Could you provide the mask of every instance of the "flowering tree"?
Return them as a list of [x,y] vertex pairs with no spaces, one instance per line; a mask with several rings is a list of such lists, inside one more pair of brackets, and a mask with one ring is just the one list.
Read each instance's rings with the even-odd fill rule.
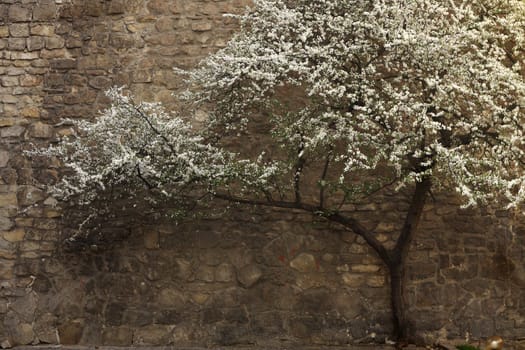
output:
[[[81,137],[65,140],[47,152],[60,156],[72,171],[55,189],[58,195],[84,203],[92,201],[100,190],[110,186],[125,186],[130,192],[147,189],[151,199],[168,198],[184,203],[197,196],[200,201],[218,199],[233,202],[303,210],[345,227],[364,239],[389,270],[394,332],[398,339],[410,338],[403,289],[407,254],[431,188],[455,190],[461,195],[466,207],[497,200],[507,206],[517,206],[525,197],[525,141],[524,137],[525,107],[525,3],[519,0],[255,0],[253,8],[239,18],[242,28],[222,50],[204,60],[193,70],[185,73],[189,88],[181,97],[184,107],[209,111],[206,126],[195,130],[187,121],[189,116],[182,112],[167,113],[157,104],[137,103],[117,89],[109,92],[115,103],[94,122],[79,122]],[[387,186],[397,190],[404,187],[412,192],[405,220],[392,248],[386,246],[349,212],[344,211],[345,205]],[[253,124],[262,122],[269,126],[271,145],[263,143],[258,153],[227,148],[228,139],[254,133]],[[306,186],[314,178],[316,186]]]

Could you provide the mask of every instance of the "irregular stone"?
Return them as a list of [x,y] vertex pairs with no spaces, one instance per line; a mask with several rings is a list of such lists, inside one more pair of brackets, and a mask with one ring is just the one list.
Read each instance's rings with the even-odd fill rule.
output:
[[10,309],[15,312],[18,317],[23,321],[28,322],[33,322],[38,300],[37,293],[32,292],[24,296],[17,298],[15,302],[10,305]]
[[153,14],[165,14],[169,13],[169,2],[167,2],[163,0],[150,0],[147,5],[148,10]]
[[37,138],[50,138],[54,135],[54,130],[52,126],[41,122],[38,122],[30,126],[30,131],[29,131],[31,136]]
[[108,8],[108,14],[112,15],[113,14],[121,14],[125,13],[125,1],[123,0],[111,0],[111,1]]
[[9,349],[13,347],[13,345],[9,339],[7,339],[3,340],[0,344],[0,347],[3,349]]
[[210,31],[212,28],[212,24],[209,22],[199,21],[191,24],[191,29],[196,32],[201,32]]
[[232,265],[227,263],[223,263],[218,266],[215,271],[215,280],[218,282],[229,282],[234,280],[235,278],[235,273],[234,269]]
[[52,25],[47,25],[41,24],[43,25],[36,25],[31,27],[30,31],[32,35],[45,36],[49,36],[53,35],[55,31],[55,27]]
[[9,153],[10,152],[4,151],[0,151],[0,167],[6,167],[10,158]]
[[27,345],[32,343],[35,337],[35,334],[34,334],[32,325],[28,323],[21,323],[17,325],[16,330],[12,331],[11,334],[13,340],[15,344],[20,345]]
[[209,299],[209,295],[208,294],[200,293],[199,292],[194,294],[190,297],[198,304],[201,305],[205,304],[208,299]]
[[18,204],[22,206],[26,206],[34,204],[45,199],[45,192],[33,186],[23,186],[18,192]]
[[50,50],[55,49],[59,49],[64,47],[65,45],[65,39],[61,37],[57,36],[53,36],[55,37],[47,37],[45,40],[45,47]]
[[9,35],[9,31],[7,26],[1,26],[0,24],[0,38],[8,37]]
[[25,23],[17,23],[9,25],[9,32],[12,37],[29,37],[30,32],[29,29],[29,25]]
[[302,272],[313,272],[318,270],[318,265],[314,256],[310,254],[306,253],[302,253],[297,256],[290,262],[290,266],[296,270]]
[[96,89],[106,89],[110,87],[112,82],[111,79],[103,76],[96,76],[98,77],[91,78],[88,83],[89,85],[90,86]]
[[169,343],[171,339],[174,326],[160,325],[150,325],[135,330],[133,338],[133,345],[164,345]]
[[41,343],[56,344],[59,342],[58,331],[56,327],[57,317],[50,313],[45,313],[36,320],[33,328],[37,338]]
[[342,276],[343,281],[345,285],[347,285],[351,287],[359,287],[364,285],[365,283],[365,275],[348,273],[343,273]]
[[53,59],[50,63],[51,68],[68,70],[77,68],[77,61],[76,59],[72,59],[56,58],[58,59]]
[[152,82],[152,71],[148,70],[139,70],[132,73],[132,81],[135,83],[148,83]]
[[262,275],[262,271],[261,270],[258,266],[254,264],[251,264],[244,267],[238,271],[237,275],[237,279],[241,284],[243,286],[246,288],[250,288],[252,286],[260,279]]
[[8,46],[10,50],[16,50],[23,51],[26,47],[26,39],[24,38],[9,38],[8,41]]
[[2,76],[0,80],[0,85],[4,87],[9,87],[18,86],[19,84],[19,78],[15,76]]
[[167,306],[176,308],[176,307],[180,308],[184,307],[186,299],[182,293],[175,289],[165,288],[159,292],[156,298],[156,302],[161,306]]
[[[38,108],[32,107],[27,107],[23,109],[22,109],[20,113],[22,117],[29,118],[39,118],[40,116],[40,111]],[[38,81],[38,79],[35,79],[35,80],[27,84],[34,84],[34,82]],[[25,85],[28,86],[35,86],[33,85]]]
[[385,278],[382,276],[369,276],[366,280],[366,284],[370,287],[379,288],[379,287],[383,287],[385,284]]
[[25,234],[25,230],[23,228],[19,228],[14,230],[5,232],[2,235],[3,239],[11,243],[23,241],[24,239]]
[[14,225],[13,221],[9,218],[5,216],[1,215],[3,216],[0,216],[0,231],[7,231],[11,229]]
[[58,10],[54,0],[40,0],[38,4],[33,9],[33,21],[51,21],[57,17]]
[[18,205],[18,200],[16,194],[17,193],[0,193],[0,207],[2,208],[13,207],[17,207]]
[[30,9],[21,6],[15,5],[10,5],[9,8],[8,13],[8,17],[11,22],[27,22],[31,20],[31,13]]
[[133,339],[133,333],[130,327],[104,327],[102,335],[102,341],[104,345],[117,346],[131,346]]
[[201,266],[197,271],[195,277],[198,280],[206,282],[213,282],[214,280],[214,275],[215,275],[213,267],[205,266]]
[[19,137],[24,133],[25,129],[22,125],[13,125],[13,126],[2,128],[0,132],[1,137],[6,137],[4,138],[11,137]]
[[67,345],[74,345],[79,343],[84,329],[84,321],[80,319],[75,319],[77,320],[72,320],[62,324],[58,328],[59,340],[60,344]]

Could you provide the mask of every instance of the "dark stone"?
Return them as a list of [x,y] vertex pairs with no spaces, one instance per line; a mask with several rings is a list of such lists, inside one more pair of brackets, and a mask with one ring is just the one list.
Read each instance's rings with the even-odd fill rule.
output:
[[168,309],[169,310],[164,310],[160,311],[156,317],[157,323],[162,324],[170,325],[171,324],[175,324],[179,323],[182,319],[181,315],[177,310],[171,309],[172,310]]
[[235,308],[226,311],[224,317],[228,322],[236,323],[240,324],[244,324],[249,322],[245,309],[241,308]]
[[107,306],[104,314],[105,320],[108,325],[114,326],[118,326],[122,324],[123,314],[126,309],[126,304],[112,303]]
[[216,308],[206,308],[202,313],[202,322],[205,324],[210,324],[218,322],[222,320],[223,320],[223,315],[221,311]]

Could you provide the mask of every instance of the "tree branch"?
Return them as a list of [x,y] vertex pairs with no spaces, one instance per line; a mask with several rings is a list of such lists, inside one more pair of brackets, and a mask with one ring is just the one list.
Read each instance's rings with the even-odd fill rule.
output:
[[252,205],[257,205],[277,208],[296,209],[306,211],[324,218],[329,221],[338,223],[345,227],[350,229],[356,234],[362,237],[367,242],[369,246],[373,248],[382,260],[388,265],[390,264],[391,260],[390,255],[387,250],[375,237],[372,232],[367,229],[355,219],[347,216],[342,215],[338,212],[331,212],[320,207],[305,203],[290,202],[284,201],[264,201],[252,199],[241,198],[227,194],[217,193],[211,193],[215,198],[231,202]]
[[300,182],[300,180],[305,163],[305,158],[303,157],[304,147],[304,139],[302,135],[301,134],[301,139],[300,144],[298,150],[298,159],[295,166],[293,177],[294,188],[295,200],[296,203],[301,203]]
[[330,163],[332,154],[332,148],[331,146],[327,154],[323,170],[321,177],[320,183],[319,204],[320,208],[324,208],[324,202],[325,194],[324,196],[325,186],[325,181]]

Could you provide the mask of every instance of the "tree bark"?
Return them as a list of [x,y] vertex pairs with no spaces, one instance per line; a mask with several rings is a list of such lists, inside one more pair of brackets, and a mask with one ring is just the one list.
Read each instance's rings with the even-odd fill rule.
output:
[[393,334],[396,341],[409,341],[411,337],[410,325],[407,316],[407,307],[404,290],[405,270],[404,262],[396,264],[388,265],[390,275],[391,301],[393,324]]
[[431,180],[425,177],[422,181],[417,182],[407,214],[398,239],[394,248],[389,253],[389,259],[385,263],[388,267],[390,276],[391,300],[393,327],[393,335],[398,342],[414,342],[415,335],[409,321],[405,291],[405,281],[406,263],[409,249],[422,215],[425,203],[431,187]]

